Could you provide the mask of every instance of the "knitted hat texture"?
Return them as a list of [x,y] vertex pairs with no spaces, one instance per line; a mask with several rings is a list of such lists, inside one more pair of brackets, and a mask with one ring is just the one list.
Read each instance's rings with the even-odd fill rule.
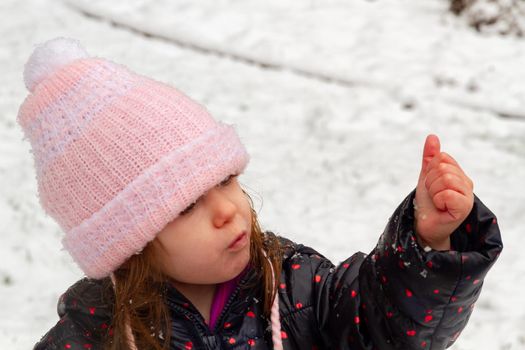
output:
[[249,157],[233,126],[215,120],[205,108],[172,86],[135,73],[124,66],[104,59],[89,56],[77,40],[65,38],[55,38],[36,47],[25,66],[24,81],[30,93],[20,107],[17,120],[30,143],[34,159],[40,204],[48,215],[55,219],[64,232],[63,245],[87,276],[94,278],[106,277],[132,255],[139,251],[187,206],[229,175],[242,173],[249,161]]

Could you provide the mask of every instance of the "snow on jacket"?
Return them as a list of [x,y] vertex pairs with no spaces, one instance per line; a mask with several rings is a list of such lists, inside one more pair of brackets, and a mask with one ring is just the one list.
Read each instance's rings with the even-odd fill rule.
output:
[[[284,250],[284,254],[279,291],[283,345],[286,350],[324,349],[379,350],[401,349],[405,350],[444,349],[453,344],[467,323],[482,287],[484,277],[499,255],[503,247],[496,219],[493,213],[475,196],[472,212],[451,236],[453,251],[424,251],[417,243],[414,232],[413,190],[399,206],[391,217],[374,250],[368,255],[357,253],[335,266],[325,257],[313,249],[278,236]],[[254,280],[255,275],[251,269],[245,276],[226,304],[213,330],[209,329],[202,316],[187,298],[172,287],[168,287],[167,302],[172,318],[171,349],[272,349],[269,320],[262,316],[261,290],[240,288]],[[101,342],[111,322],[112,298],[107,296],[112,287],[108,279],[95,280],[84,278],[64,292],[58,303],[59,322],[36,344],[35,349],[101,349]],[[276,237],[272,232],[265,232],[267,237]]]

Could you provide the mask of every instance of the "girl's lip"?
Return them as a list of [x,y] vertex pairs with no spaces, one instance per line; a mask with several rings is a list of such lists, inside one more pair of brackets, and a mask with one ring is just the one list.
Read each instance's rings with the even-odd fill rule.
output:
[[228,247],[228,249],[237,250],[244,247],[247,243],[247,235],[246,231],[243,231],[242,233],[238,235],[235,239]]

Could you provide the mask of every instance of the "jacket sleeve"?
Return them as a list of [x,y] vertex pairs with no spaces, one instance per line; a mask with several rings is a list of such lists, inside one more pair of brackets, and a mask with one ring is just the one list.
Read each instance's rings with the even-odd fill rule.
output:
[[418,245],[414,231],[413,200],[416,194],[414,189],[403,201],[389,219],[377,245],[370,254],[357,253],[335,267],[330,261],[308,247],[304,247],[283,263],[283,275],[290,274],[287,278],[297,281],[299,270],[295,271],[293,266],[307,263],[310,269],[303,268],[301,273],[309,272],[311,303],[314,307],[315,319],[319,340],[325,348],[360,350],[388,350],[392,349],[415,350],[433,350],[444,349],[452,345],[466,324],[478,299],[485,276],[499,255],[503,248],[496,218],[475,195],[472,212],[451,236],[453,249],[449,251],[424,250]]
[[69,349],[83,349],[98,350],[103,348],[103,340],[110,330],[112,310],[111,304],[107,302],[108,283],[108,281],[84,278],[73,285],[59,298],[57,309],[60,319],[55,326],[48,331],[34,347],[34,350]]

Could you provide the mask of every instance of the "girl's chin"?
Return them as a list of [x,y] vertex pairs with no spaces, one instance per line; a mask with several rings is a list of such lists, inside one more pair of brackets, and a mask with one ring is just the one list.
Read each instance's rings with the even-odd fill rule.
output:
[[192,275],[187,279],[182,279],[182,283],[198,285],[206,285],[223,283],[233,279],[243,272],[250,262],[250,253],[248,249],[245,254],[240,254],[232,258],[231,257],[222,262],[222,268],[218,270],[213,269],[214,272],[211,272],[207,274],[198,274]]
[[247,253],[247,257],[243,259],[230,270],[227,276],[225,276],[224,281],[227,281],[232,279],[236,277],[244,271],[244,270],[248,265],[250,261],[250,257]]

